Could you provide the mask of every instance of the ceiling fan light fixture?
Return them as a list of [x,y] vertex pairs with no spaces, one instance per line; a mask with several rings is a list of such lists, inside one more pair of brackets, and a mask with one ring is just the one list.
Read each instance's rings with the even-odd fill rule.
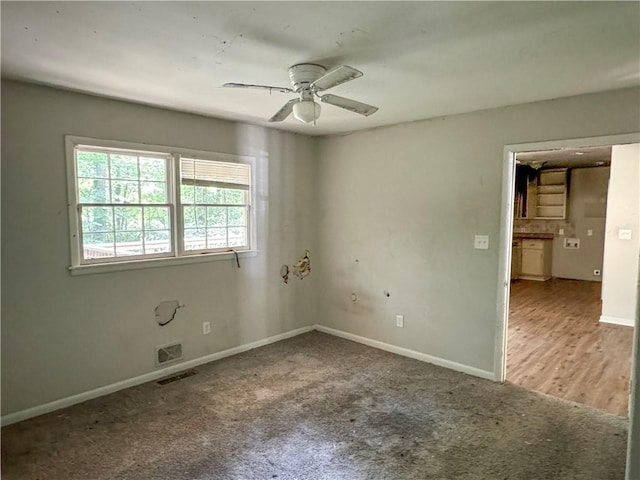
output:
[[293,114],[296,119],[302,122],[307,123],[312,123],[319,118],[321,110],[321,106],[317,103],[312,100],[301,100],[293,105]]

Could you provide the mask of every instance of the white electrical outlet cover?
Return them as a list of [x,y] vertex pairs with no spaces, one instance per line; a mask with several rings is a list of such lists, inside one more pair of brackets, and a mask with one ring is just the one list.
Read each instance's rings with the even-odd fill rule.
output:
[[631,240],[632,238],[632,230],[628,229],[619,229],[618,234],[618,238],[624,240]]
[[477,249],[489,249],[489,236],[487,235],[475,235],[474,240],[474,248]]

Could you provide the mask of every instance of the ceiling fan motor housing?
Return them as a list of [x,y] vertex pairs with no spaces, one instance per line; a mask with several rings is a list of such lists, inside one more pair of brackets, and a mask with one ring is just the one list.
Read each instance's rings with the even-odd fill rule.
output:
[[326,72],[326,68],[320,65],[314,64],[298,64],[289,68],[289,76],[293,86],[294,91],[298,93],[302,91],[310,89],[310,84],[323,76]]

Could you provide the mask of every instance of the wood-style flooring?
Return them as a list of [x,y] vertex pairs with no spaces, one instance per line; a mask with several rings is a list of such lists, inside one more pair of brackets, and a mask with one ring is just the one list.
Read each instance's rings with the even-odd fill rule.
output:
[[525,388],[605,410],[613,414],[626,416],[628,412],[629,383],[632,348],[633,328],[600,323],[601,303],[600,297],[601,283],[597,282],[558,279],[553,279],[543,282],[519,280],[511,283],[510,312],[508,330],[507,380]]

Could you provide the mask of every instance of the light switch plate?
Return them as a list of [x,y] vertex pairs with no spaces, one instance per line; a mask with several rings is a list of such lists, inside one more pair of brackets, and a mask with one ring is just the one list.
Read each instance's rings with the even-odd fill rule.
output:
[[592,229],[588,229],[587,232],[587,236],[593,236],[593,231]]
[[559,235],[564,235],[564,228],[560,228],[558,232]]
[[475,235],[474,242],[474,248],[477,249],[489,249],[489,236],[487,235]]
[[632,230],[628,229],[619,229],[618,234],[618,238],[622,240],[631,240],[632,238]]

